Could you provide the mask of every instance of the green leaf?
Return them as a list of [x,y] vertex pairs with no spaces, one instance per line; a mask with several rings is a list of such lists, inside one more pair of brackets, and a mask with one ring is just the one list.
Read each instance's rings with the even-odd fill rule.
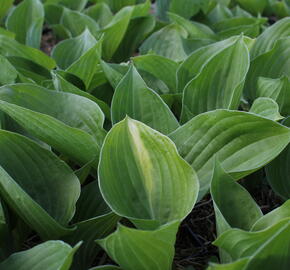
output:
[[241,7],[250,12],[253,14],[258,14],[263,12],[266,7],[268,3],[268,0],[236,0],[241,6]]
[[2,1],[0,8],[0,20],[2,20],[6,15],[9,10],[13,5],[14,0],[4,0],[6,1]]
[[[213,59],[219,54],[223,51],[230,47],[234,46],[234,43],[238,41],[238,37],[234,37],[218,42],[212,44],[199,49],[193,52],[180,66],[177,72],[178,92],[182,92],[187,84],[200,73],[203,68]],[[246,38],[244,38],[244,42],[248,45],[249,40]]]
[[168,107],[158,95],[153,90],[149,89],[135,68],[132,65],[128,72],[117,87],[114,94],[112,102],[112,120],[114,124],[124,119],[127,115],[146,124],[147,125],[165,134],[171,133],[172,132],[179,127],[178,121]]
[[250,64],[249,53],[242,37],[234,43],[217,54],[201,69],[200,73],[189,82],[186,86],[183,93],[183,104],[181,118],[184,123],[189,120],[194,116],[204,112],[220,108],[229,109],[237,109],[240,103],[244,83]]
[[110,22],[110,23],[105,26],[105,28],[101,29],[99,33],[104,34],[103,43],[103,56],[104,60],[109,60],[114,54],[115,53],[124,37],[128,27],[132,15],[133,9],[134,11],[133,7],[125,7],[116,14]]
[[65,76],[66,76],[70,73],[65,72],[58,70],[60,71],[55,71],[52,73],[53,79],[53,83],[56,90],[70,93],[85,97],[86,98],[91,100],[97,104],[105,115],[108,120],[111,120],[110,109],[108,105],[104,102],[98,99],[94,96],[86,92],[81,90],[77,87],[71,83],[66,80]]
[[169,9],[170,11],[183,17],[189,19],[200,11],[200,6],[196,4],[196,0],[171,0]]
[[52,51],[52,56],[55,60],[57,63],[58,67],[62,68],[63,69],[67,69],[87,52],[96,45],[97,41],[96,40],[92,35],[89,30],[86,29],[82,34],[77,37],[65,40],[56,45]]
[[181,17],[174,13],[168,13],[168,15],[171,21],[181,26],[182,27],[188,32],[189,38],[211,39],[215,40],[216,39],[215,34],[212,29],[205,25],[200,23],[188,20],[185,19]]
[[101,61],[101,66],[105,75],[107,79],[110,83],[113,88],[116,89],[116,88],[121,81],[122,79],[128,71],[129,70],[129,66],[128,65],[120,64],[121,65],[108,63]]
[[89,7],[85,10],[85,14],[86,14],[92,18],[98,23],[101,28],[105,27],[112,19],[113,17],[113,15],[108,5],[104,3],[99,3]]
[[12,38],[6,35],[0,35],[0,54],[4,56],[16,56],[25,58],[38,64],[44,67],[49,70],[54,68],[56,65],[55,61],[41,51],[21,44],[16,41]]
[[[289,181],[290,175],[289,176],[290,169],[289,165],[290,155],[290,146],[288,145],[279,156],[275,159],[266,167],[266,171],[267,179],[273,190],[280,196],[285,199],[289,199],[290,197],[290,185]],[[290,117],[286,118],[283,124],[289,127],[290,125]]]
[[0,85],[2,85],[14,83],[17,78],[18,74],[17,70],[11,64],[6,58],[0,55],[0,64],[1,68],[0,79]]
[[281,206],[275,209],[259,219],[260,220],[256,221],[251,229],[251,231],[259,231],[264,230],[276,224],[286,218],[289,218],[290,216],[290,201],[288,200]]
[[249,260],[248,258],[244,258],[236,261],[232,263],[226,264],[214,264],[210,263],[210,266],[206,269],[209,270],[245,270],[245,266],[246,266]]
[[174,245],[179,222],[172,222],[161,227],[153,231],[135,230],[137,229],[128,228],[120,224],[116,232],[110,235],[105,239],[97,241],[113,260],[117,262],[123,269],[132,270],[166,270],[171,269],[174,253]]
[[91,32],[94,37],[98,38],[99,34],[98,35],[99,26],[95,20],[83,13],[65,8],[63,10],[62,16],[59,23],[66,29],[69,31],[71,36],[74,37],[78,36],[84,32],[87,29]]
[[150,54],[147,55],[139,56],[132,58],[132,60],[137,69],[143,71],[147,72],[156,78],[164,82],[168,88],[168,92],[170,93],[174,93],[177,86],[176,78],[176,74],[178,67],[178,63],[168,58],[163,57],[158,55]]
[[111,212],[104,215],[85,220],[73,225],[77,227],[73,234],[65,237],[65,241],[70,244],[73,245],[80,241],[84,242],[78,251],[75,256],[75,261],[72,268],[78,270],[83,269],[87,269],[93,262],[96,256],[100,250],[100,248],[94,240],[105,237],[112,232],[120,218],[120,217]]
[[219,235],[225,231],[231,228],[237,228],[245,230],[250,230],[253,225],[258,219],[262,217],[262,213],[259,207],[245,188],[244,188],[239,184],[228,174],[224,170],[218,162],[216,162],[211,183],[211,193],[214,204],[215,211],[216,215],[217,225],[217,234]]
[[219,159],[222,166],[233,178],[237,180],[262,167],[276,157],[287,145],[290,139],[290,130],[275,122],[259,116],[249,113],[236,111],[222,110],[213,111],[201,114],[195,117],[190,121],[169,135],[177,147],[180,154],[197,172],[201,185],[200,194],[200,198],[207,193],[209,187],[214,165],[213,162],[215,154]]
[[[216,160],[212,179],[210,191],[213,201],[214,208],[215,212],[217,232],[218,236],[229,229],[234,228],[238,228],[246,230],[250,230],[253,225],[258,219],[262,217],[262,213],[259,207],[252,198],[248,191],[240,185],[228,174],[224,170],[221,166],[219,162]],[[230,261],[227,254],[220,250],[220,258],[223,263]]]
[[171,24],[164,27],[147,38],[139,49],[141,54],[146,54],[150,52],[154,52],[158,55],[166,57],[171,59],[175,61],[180,61],[184,60],[187,56],[184,50],[183,45],[183,39],[187,37],[188,33],[180,26],[175,24]]
[[130,5],[134,5],[136,4],[136,0],[117,0],[119,1],[111,0],[98,0],[100,1],[104,1],[110,6],[111,10],[115,13],[122,9],[123,8]]
[[151,32],[154,28],[156,22],[154,17],[150,15],[150,16],[141,17],[133,18],[134,14],[134,11],[132,17],[132,18],[129,24],[128,28],[120,45],[114,54],[113,59],[114,61],[119,62],[129,59],[138,49],[138,47]]
[[42,66],[34,62],[22,57],[16,56],[6,56],[7,60],[13,65],[18,72],[20,74],[26,78],[26,79],[30,79],[39,84],[40,84],[44,81],[50,79],[50,74],[49,70]]
[[279,107],[278,105],[273,99],[265,97],[262,97],[255,100],[249,112],[259,115],[274,121],[278,121],[284,118],[284,117],[280,115],[279,111]]
[[248,258],[248,261],[242,270],[261,269],[272,269],[277,267],[280,269],[285,270],[289,267],[290,260],[288,252],[289,248],[290,218],[283,220],[280,222],[265,230],[257,232],[246,232],[241,230],[235,229],[227,231],[214,242],[214,244],[227,251],[231,256],[235,260],[243,258]]
[[281,20],[280,20],[273,25],[267,28],[257,39],[251,51],[251,58],[254,59],[259,56],[273,49],[277,40],[290,36],[290,18],[286,18]]
[[1,101],[0,108],[21,125],[32,135],[45,142],[81,165],[85,164],[93,160],[92,166],[97,167],[97,161],[100,149],[106,132],[103,128],[104,116],[97,104],[83,97],[73,94],[48,90],[41,87],[25,84],[5,86],[0,89],[0,99],[8,102]]
[[69,229],[64,228],[71,219],[75,211],[75,205],[80,193],[80,185],[78,180],[69,167],[61,161],[51,152],[41,147],[36,143],[20,135],[2,130],[0,132],[0,149],[1,153],[0,166],[0,195],[18,215],[32,228],[39,233],[42,238],[53,238],[69,232]]
[[286,76],[282,76],[281,78],[277,79],[273,79],[269,78],[259,77],[257,83],[257,96],[262,97],[266,97],[270,98],[274,100],[279,104],[280,110],[282,114],[287,116],[290,115],[290,79]]
[[15,33],[16,35],[15,39],[19,42],[35,48],[39,48],[41,39],[43,23],[44,23],[44,9],[42,3],[38,0],[25,0],[18,4],[17,6],[8,17],[6,23],[7,29]]
[[76,252],[80,245],[77,245],[73,248],[67,244],[61,241],[47,241],[32,248],[28,250],[16,253],[10,256],[10,257],[0,264],[0,268],[8,270],[16,270],[14,269],[23,270],[36,270],[40,269],[53,270],[69,270],[73,257],[74,253]]
[[100,64],[101,54],[102,44],[102,40],[99,40],[92,48],[87,51],[78,59],[70,65],[67,69],[67,71],[75,75],[81,79],[85,84],[87,89],[88,89],[92,81],[94,76],[98,69],[98,64]]
[[114,126],[107,136],[102,149],[99,167],[99,177],[101,193],[108,204],[118,215],[128,217],[140,228],[156,227],[156,224],[163,224],[175,220],[181,220],[186,217],[193,207],[198,193],[198,181],[194,170],[179,156],[173,143],[165,136],[143,124],[129,118],[127,118]]
[[[80,11],[84,9],[88,1],[89,0],[59,0],[61,1],[57,1],[61,4],[71,9]],[[55,0],[51,0],[53,1]],[[49,3],[49,0],[48,1]]]
[[247,96],[250,100],[254,100],[257,96],[257,86],[258,78],[261,77],[274,78],[278,78],[284,75],[290,76],[290,60],[289,56],[290,48],[290,37],[278,40],[272,50],[257,57],[251,62],[251,64],[246,81],[244,91],[246,98]]

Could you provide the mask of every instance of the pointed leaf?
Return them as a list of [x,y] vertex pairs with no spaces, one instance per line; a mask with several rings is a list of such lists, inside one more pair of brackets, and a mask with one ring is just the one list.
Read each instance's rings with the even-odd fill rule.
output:
[[180,154],[197,172],[201,184],[200,197],[205,194],[208,190],[213,170],[213,163],[214,155],[217,155],[224,169],[235,179],[239,179],[262,167],[278,155],[287,145],[290,139],[290,130],[275,122],[249,113],[236,111],[220,110],[205,113],[197,116],[168,136],[175,142],[175,143]]
[[79,244],[73,248],[61,241],[47,241],[28,250],[16,253],[10,256],[10,257],[0,264],[0,269],[13,270],[17,269],[20,270],[36,270],[40,269],[53,270],[69,270],[72,261],[72,257],[79,247]]
[[262,97],[267,97],[271,98],[276,101],[279,105],[281,113],[286,116],[290,115],[290,79],[286,76],[282,76],[282,77],[278,79],[274,79],[261,77],[258,79],[257,86],[257,96]]
[[96,40],[92,35],[89,30],[85,30],[82,34],[77,37],[65,40],[61,42],[55,46],[52,52],[52,57],[56,60],[57,64],[60,68],[65,69],[72,65],[75,62],[95,45],[97,41]]
[[172,132],[179,127],[178,121],[168,107],[158,95],[153,90],[149,89],[133,65],[117,87],[112,101],[112,120],[114,124],[124,119],[127,115],[146,124],[155,129],[165,134]]
[[285,37],[290,36],[290,17],[280,20],[273,25],[267,28],[257,39],[251,51],[251,58],[254,59],[259,56],[271,50],[274,46],[278,39],[284,38]]
[[272,50],[257,57],[251,63],[246,82],[244,94],[251,100],[253,100],[257,97],[257,83],[259,77],[278,78],[283,75],[290,76],[290,60],[289,56],[290,48],[290,37],[278,40]]
[[179,224],[178,222],[174,222],[165,225],[154,231],[145,231],[128,228],[120,224],[116,232],[110,235],[105,239],[97,241],[108,254],[114,260],[124,269],[131,270],[166,270],[171,269],[174,253],[174,246],[177,229]]
[[101,192],[105,200],[113,210],[119,215],[129,217],[134,222],[141,220],[138,224],[139,227],[144,228],[149,227],[151,222],[162,224],[178,219],[181,220],[191,211],[195,202],[198,191],[198,182],[195,173],[189,165],[179,156],[173,143],[165,136],[137,121],[128,118],[115,125],[106,137],[102,150],[99,168],[99,179]]
[[6,23],[7,29],[15,33],[16,35],[15,39],[19,42],[35,48],[39,48],[41,39],[43,23],[44,23],[44,9],[42,3],[38,0],[25,0],[16,6],[16,7],[8,17]]
[[75,210],[75,205],[80,193],[80,185],[78,180],[69,167],[61,161],[51,152],[41,147],[36,143],[24,137],[17,134],[1,130],[0,135],[0,149],[1,153],[0,166],[0,190],[1,196],[18,215],[29,225],[40,234],[42,238],[52,238],[68,232],[62,225],[66,225],[71,219]]
[[95,160],[92,166],[97,166],[97,161],[100,149],[106,132],[103,128],[104,116],[97,104],[83,97],[73,94],[48,90],[37,86],[20,84],[7,86],[0,89],[0,99],[8,102],[1,101],[1,110],[8,114],[31,134],[50,145],[82,165],[93,160]]
[[188,83],[183,92],[183,103],[181,119],[184,123],[189,120],[194,116],[204,112],[220,108],[229,109],[237,109],[239,105],[242,93],[243,86],[250,63],[248,50],[242,38],[240,38],[230,46],[223,50],[208,62],[197,76]]
[[279,107],[277,103],[272,99],[270,98],[262,97],[255,100],[250,110],[251,113],[257,114],[264,117],[274,121],[278,121],[284,118],[281,116],[279,112]]

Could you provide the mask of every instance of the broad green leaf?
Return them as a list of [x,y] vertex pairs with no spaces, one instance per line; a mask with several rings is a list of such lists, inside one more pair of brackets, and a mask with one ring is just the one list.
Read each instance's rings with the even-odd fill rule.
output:
[[184,60],[187,56],[184,50],[183,45],[183,39],[189,36],[185,29],[178,25],[174,24],[170,24],[148,37],[139,49],[141,54],[146,54],[150,52],[154,52],[158,55],[166,57],[171,59],[175,61],[180,61]]
[[113,15],[108,5],[104,3],[99,3],[89,7],[85,10],[85,14],[86,14],[92,18],[98,23],[101,28],[105,27],[112,19],[113,17]]
[[100,250],[100,248],[95,241],[95,239],[99,239],[105,237],[114,230],[118,221],[120,220],[120,217],[111,212],[101,216],[99,216],[74,224],[77,228],[70,236],[65,237],[65,241],[70,244],[73,245],[81,241],[84,242],[78,251],[75,256],[75,261],[73,264],[72,269],[79,270],[84,269],[86,270],[92,263],[96,256]]
[[250,12],[253,14],[258,14],[263,12],[266,7],[268,3],[268,0],[236,0],[241,6],[241,7]]
[[30,133],[37,138],[45,142],[81,165],[93,161],[93,167],[97,165],[97,161],[101,145],[105,136],[105,131],[103,128],[104,116],[97,104],[84,97],[68,93],[48,90],[40,87],[26,84],[4,86],[0,90],[0,99],[5,101],[1,101],[1,110],[5,112]]
[[[280,196],[285,199],[289,199],[290,197],[290,185],[289,181],[290,177],[289,173],[290,171],[289,163],[290,159],[290,146],[288,145],[279,156],[275,159],[266,167],[266,171],[267,179],[273,190]],[[289,127],[290,125],[290,117],[286,118],[283,124]]]
[[78,59],[70,65],[67,69],[67,71],[75,75],[81,79],[85,83],[86,87],[86,89],[88,89],[98,68],[98,64],[100,63],[101,55],[102,44],[102,40],[99,40],[92,48],[87,51]]
[[72,222],[74,223],[78,223],[100,216],[108,214],[111,211],[109,207],[104,200],[100,192],[97,179],[95,180],[86,185],[82,187],[82,191],[79,199],[76,205],[76,211]]
[[130,5],[134,5],[136,4],[136,0],[117,0],[119,1],[111,0],[98,0],[100,1],[104,1],[110,6],[111,10],[115,13],[122,9],[123,8]]
[[97,42],[88,29],[86,29],[82,34],[77,37],[65,40],[61,42],[55,46],[52,52],[52,56],[55,60],[57,63],[58,67],[63,68],[61,69],[66,69],[68,68],[87,52],[96,45]]
[[244,270],[247,263],[248,263],[249,259],[248,258],[245,258],[238,260],[234,262],[226,264],[214,264],[210,263],[208,268],[206,269],[209,270]]
[[224,170],[221,166],[218,161],[216,161],[212,179],[211,184],[211,193],[214,204],[215,211],[216,215],[217,225],[217,234],[219,235],[225,231],[231,228],[237,228],[249,231],[253,225],[258,219],[262,217],[262,213],[259,207],[245,188],[244,188],[239,184],[228,174]]
[[228,109],[237,109],[239,105],[242,93],[244,82],[250,65],[249,52],[241,36],[235,43],[221,51],[210,60],[203,68],[198,75],[187,84],[183,93],[183,104],[181,118],[184,123],[196,115],[208,111],[221,108]]
[[160,227],[153,231],[138,230],[126,227],[120,224],[116,232],[108,236],[107,238],[97,241],[113,260],[117,262],[123,269],[132,270],[167,270],[171,269],[174,253],[174,245],[179,222],[173,222]]
[[28,250],[16,253],[10,256],[10,257],[0,264],[0,269],[11,270],[37,270],[41,269],[52,270],[69,270],[71,265],[74,253],[76,252],[80,245],[77,245],[73,248],[67,244],[61,241],[47,241],[32,248]]
[[[61,1],[57,1],[61,4],[71,9],[80,11],[83,10],[88,2],[88,0],[59,0]],[[51,0],[53,1],[55,0]],[[49,3],[49,0],[48,1]]]
[[167,19],[167,12],[170,6],[170,4],[171,0],[160,0],[156,2],[156,13],[159,19],[163,21],[166,21]]
[[256,99],[252,105],[250,110],[249,112],[259,115],[274,121],[278,121],[284,118],[284,117],[280,115],[279,111],[279,107],[278,105],[273,99],[265,97],[261,97],[257,99]]
[[124,119],[127,115],[134,119],[142,122],[156,130],[166,134],[170,133],[179,127],[178,122],[168,106],[163,101],[159,95],[149,88],[147,86],[133,65],[121,81],[117,87],[114,94],[111,107],[112,117],[113,123],[116,123]]
[[100,108],[108,120],[111,120],[110,109],[108,105],[104,102],[98,99],[94,96],[86,92],[81,90],[77,87],[65,79],[65,75],[70,74],[62,71],[55,71],[52,73],[53,79],[53,83],[56,90],[59,91],[67,92],[81,96],[91,100],[97,104],[98,104]]
[[101,60],[101,66],[105,75],[107,79],[110,83],[113,88],[116,89],[116,88],[121,81],[122,79],[128,71],[130,66],[121,64],[122,65],[107,63]]
[[215,110],[215,111],[204,113],[197,116],[171,134],[169,136],[176,145],[179,153],[197,172],[201,184],[200,199],[208,190],[213,170],[213,165],[214,156],[217,156],[222,166],[233,178],[237,180],[262,167],[273,159],[288,145],[290,138],[290,129],[268,119],[244,112],[224,110]]
[[231,10],[225,5],[217,4],[214,9],[210,10],[212,11],[207,14],[207,19],[212,26],[213,28],[220,22],[225,21],[233,17],[233,14]]
[[257,57],[252,61],[247,77],[245,85],[245,96],[249,98],[250,100],[254,100],[257,96],[257,83],[259,77],[275,78],[279,78],[283,75],[290,76],[290,60],[289,56],[290,48],[290,37],[278,40],[273,48],[269,51]]
[[290,115],[290,79],[286,76],[282,76],[281,78],[277,79],[273,79],[269,78],[259,77],[257,83],[257,96],[262,97],[267,97],[272,99],[276,101],[279,105],[280,110],[282,114],[286,116]]
[[0,35],[0,54],[4,56],[16,56],[25,58],[38,64],[44,67],[49,70],[54,68],[56,65],[55,61],[41,51],[21,44],[16,41],[12,38],[8,36],[4,35]]
[[290,262],[289,251],[289,247],[290,243],[289,239],[290,229],[290,219],[287,218],[265,230],[257,232],[246,232],[241,230],[235,229],[227,231],[216,240],[214,244],[228,252],[234,260],[245,258],[249,259],[245,266],[242,268],[243,270],[262,269],[266,269],[268,270],[276,268],[283,270],[287,270]]
[[170,11],[183,17],[189,19],[200,11],[200,6],[195,3],[198,1],[194,0],[171,0],[170,3],[169,9]]
[[177,86],[176,78],[176,74],[178,67],[178,63],[168,58],[152,54],[147,54],[149,55],[138,56],[133,58],[132,60],[134,64],[138,70],[146,71],[147,72],[156,78],[159,79],[165,83],[168,88],[168,92],[170,93],[175,92],[175,90]]
[[212,29],[205,25],[200,23],[184,19],[176,14],[172,13],[168,13],[168,15],[170,19],[172,22],[177,24],[184,28],[188,33],[189,36],[187,37],[192,38],[207,39],[211,39],[215,40],[216,39],[215,34]]
[[259,56],[271,50],[274,46],[278,39],[285,38],[285,37],[290,36],[290,18],[287,18],[280,20],[273,25],[267,28],[257,39],[251,51],[251,58],[254,59]]
[[25,78],[30,79],[34,82],[40,84],[44,81],[50,79],[50,74],[49,70],[42,66],[34,62],[22,57],[16,56],[6,56],[7,60],[11,63],[18,72],[20,74],[25,77]]
[[252,226],[251,231],[260,231],[268,228],[276,224],[282,220],[290,217],[290,201],[288,200],[281,206],[275,209],[259,219],[258,221],[254,223],[253,228]]
[[0,79],[0,85],[10,84],[15,82],[17,78],[18,74],[17,70],[16,70],[10,62],[4,57],[0,55],[0,64],[1,68]]
[[138,47],[151,32],[154,28],[156,22],[154,17],[150,15],[150,16],[141,17],[133,18],[134,12],[133,13],[132,18],[129,24],[125,35],[120,45],[114,54],[113,59],[114,61],[119,62],[126,60],[128,60],[138,49]]
[[133,7],[125,7],[116,14],[110,22],[110,23],[105,26],[105,28],[101,29],[99,33],[104,34],[103,45],[103,52],[102,52],[104,60],[109,60],[114,54],[115,53],[124,37],[128,27],[132,15],[133,9],[134,11]]
[[87,29],[91,32],[94,37],[98,38],[99,34],[98,35],[99,26],[95,20],[83,13],[65,8],[63,10],[62,16],[60,20],[60,25],[61,25],[70,32],[71,36],[74,37],[78,36],[84,32]]
[[[230,47],[234,45],[237,41],[239,37],[232,37],[232,38],[217,42],[199,49],[192,53],[180,66],[177,72],[178,92],[182,92],[187,84],[189,82],[198,75],[205,66],[214,58],[223,51]],[[247,38],[244,38],[244,43],[248,44]]]
[[6,23],[7,29],[15,33],[16,35],[15,39],[19,42],[35,48],[39,48],[41,39],[43,23],[44,23],[44,9],[42,3],[38,0],[25,0],[18,4],[17,6],[8,17]]
[[0,135],[0,149],[1,153],[0,166],[0,195],[18,215],[32,228],[39,233],[42,238],[53,238],[69,232],[68,229],[64,228],[71,219],[75,211],[75,205],[80,193],[80,185],[78,180],[69,167],[61,161],[51,152],[41,147],[36,143],[25,137],[7,131],[1,130]]
[[13,5],[14,0],[5,0],[3,1],[2,2],[0,8],[0,20],[2,20],[6,15],[9,10]]
[[156,227],[156,224],[163,224],[175,220],[182,220],[192,209],[196,200],[198,189],[198,181],[194,170],[179,156],[173,143],[165,136],[143,124],[143,123],[127,118],[114,126],[107,136],[102,149],[99,167],[99,172],[100,190],[105,200],[114,212],[121,216],[128,217],[141,228]]

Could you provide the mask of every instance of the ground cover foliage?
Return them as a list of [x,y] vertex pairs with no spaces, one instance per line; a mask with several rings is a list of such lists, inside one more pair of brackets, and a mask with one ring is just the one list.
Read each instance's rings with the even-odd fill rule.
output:
[[2,0],[0,7],[0,270],[171,270],[188,269],[229,270],[290,269],[290,261],[290,75],[290,2],[285,0],[49,0]]

